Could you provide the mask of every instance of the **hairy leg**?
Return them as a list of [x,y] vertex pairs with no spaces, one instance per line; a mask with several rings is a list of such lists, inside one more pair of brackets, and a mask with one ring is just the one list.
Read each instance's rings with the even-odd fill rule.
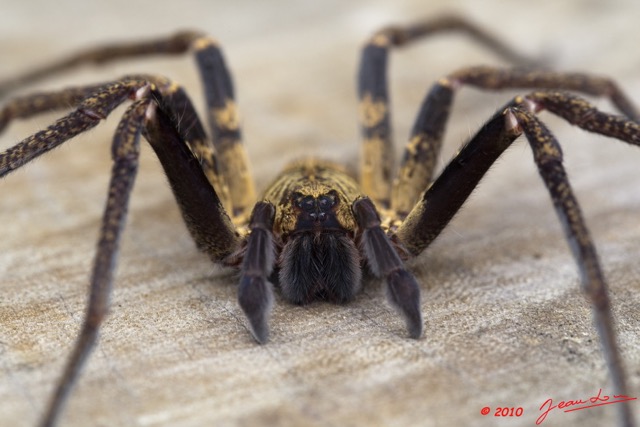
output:
[[[408,142],[405,148],[398,175],[394,181],[391,196],[391,207],[401,219],[406,216],[417,201],[424,190],[432,181],[452,103],[456,91],[463,85],[467,85],[486,90],[498,90],[512,88],[566,90],[608,98],[617,109],[633,121],[640,122],[640,114],[628,98],[611,79],[582,73],[553,72],[544,70],[510,69],[490,67],[471,67],[459,70],[440,80],[427,93],[416,119]],[[569,114],[582,114],[584,106],[576,107],[579,111],[571,112],[571,104],[548,100],[548,110],[558,115]]]
[[119,240],[124,227],[129,199],[137,171],[139,151],[139,138],[144,116],[149,100],[139,100],[132,104],[124,114],[114,137],[112,148],[113,165],[105,209],[90,281],[90,290],[86,313],[79,336],[42,420],[41,426],[53,426],[62,411],[64,404],[97,340],[100,327],[109,310],[113,278],[119,247]]
[[[599,333],[609,371],[614,384],[616,394],[628,395],[625,373],[617,342],[606,284],[593,243],[563,167],[560,146],[546,127],[537,119],[534,112],[552,105],[551,98],[557,103],[554,107],[570,116],[574,114],[574,122],[583,128],[617,138],[635,145],[640,144],[640,124],[630,120],[599,112],[585,101],[562,93],[534,93],[526,97],[518,97],[493,116],[461,150],[429,188],[397,231],[396,236],[411,253],[418,254],[432,242],[460,208],[489,168],[512,142],[524,133],[530,142],[538,168],[553,201],[582,276],[583,290],[593,305],[595,325]],[[624,425],[633,425],[633,418],[629,406],[619,405]],[[581,106],[586,115],[581,115],[575,105]],[[578,121],[575,116],[588,119]]]
[[[182,31],[173,35],[156,39],[136,42],[122,42],[90,48],[55,63],[24,73],[19,77],[0,81],[0,98],[15,89],[59,73],[66,72],[85,64],[99,64],[151,55],[174,55],[192,52],[194,56],[204,89],[211,138],[201,138],[192,148],[205,167],[209,170],[208,176],[219,191],[226,209],[232,216],[237,217],[236,224],[245,221],[255,200],[255,189],[249,169],[247,154],[241,142],[240,122],[238,116],[231,76],[226,66],[222,52],[216,41],[198,31]],[[3,124],[3,116],[0,112],[0,130]],[[174,87],[168,87],[166,95],[173,91]]]
[[387,27],[375,33],[367,42],[362,52],[358,78],[359,116],[363,141],[363,149],[360,175],[360,180],[365,194],[368,194],[379,207],[388,208],[390,204],[391,186],[395,162],[391,128],[390,98],[388,89],[387,66],[389,51],[393,48],[397,48],[437,34],[454,32],[463,34],[514,64],[530,65],[533,61],[518,54],[498,39],[470,22],[455,16],[443,16],[438,18],[409,25]]

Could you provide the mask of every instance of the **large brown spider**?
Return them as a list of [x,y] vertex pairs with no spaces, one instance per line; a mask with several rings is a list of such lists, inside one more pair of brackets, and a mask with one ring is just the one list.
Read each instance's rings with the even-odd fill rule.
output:
[[[594,246],[563,167],[561,147],[535,113],[545,109],[577,126],[636,145],[640,144],[640,114],[611,80],[582,73],[563,73],[524,68],[501,69],[488,67],[463,68],[435,82],[425,99],[414,124],[397,176],[391,177],[394,164],[388,103],[386,67],[389,50],[437,32],[455,30],[465,32],[504,57],[518,64],[528,63],[497,40],[464,20],[447,18],[407,26],[384,28],[371,37],[363,50],[358,89],[363,140],[363,152],[359,182],[335,164],[314,159],[299,160],[285,169],[257,201],[243,146],[231,79],[217,42],[198,32],[185,32],[155,41],[97,47],[16,79],[0,83],[0,95],[25,84],[84,63],[99,63],[141,55],[194,53],[205,90],[210,133],[208,137],[185,91],[172,80],[154,75],[129,76],[107,83],[13,98],[0,110],[0,131],[13,119],[29,117],[38,113],[75,106],[73,112],[0,154],[0,177],[96,125],[121,103],[132,101],[121,120],[112,143],[113,169],[90,285],[90,301],[81,332],[41,424],[54,425],[68,395],[94,345],[108,308],[118,244],[138,163],[140,133],[150,142],[166,173],[187,226],[198,247],[216,263],[240,269],[239,303],[248,319],[252,335],[259,344],[268,340],[268,313],[273,300],[271,282],[276,282],[286,300],[301,305],[319,298],[342,304],[353,299],[360,288],[363,268],[386,281],[389,300],[404,317],[410,338],[421,338],[423,328],[419,285],[402,261],[418,255],[439,235],[501,153],[523,133],[529,141],[539,173],[548,189],[581,272],[585,293],[592,303],[595,320],[616,394],[628,394],[605,282]],[[536,89],[525,96],[517,96],[496,112],[436,178],[434,172],[454,92],[464,84],[492,90],[507,88]],[[581,98],[559,90],[608,97],[626,118],[601,112]],[[624,425],[634,424],[628,405],[619,405]]]

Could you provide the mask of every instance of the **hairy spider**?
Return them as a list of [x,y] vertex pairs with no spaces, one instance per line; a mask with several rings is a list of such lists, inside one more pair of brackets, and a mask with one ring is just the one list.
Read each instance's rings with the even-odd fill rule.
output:
[[[271,282],[276,283],[285,299],[299,305],[318,299],[341,303],[353,300],[361,286],[363,268],[386,280],[389,300],[404,317],[410,338],[421,338],[423,328],[419,284],[402,262],[423,252],[451,220],[495,160],[522,134],[526,136],[541,176],[549,192],[581,272],[584,291],[592,303],[595,321],[616,393],[628,393],[604,279],[596,252],[563,167],[561,147],[535,113],[546,110],[577,126],[636,145],[640,144],[640,114],[612,80],[587,74],[540,71],[495,38],[462,19],[449,17],[407,26],[385,28],[375,33],[364,46],[358,79],[359,115],[364,140],[359,181],[334,163],[308,158],[290,164],[257,199],[241,135],[232,82],[218,43],[200,32],[184,32],[154,41],[96,47],[20,77],[0,83],[0,94],[83,63],[99,63],[143,55],[193,53],[204,85],[210,135],[206,133],[185,91],[173,81],[156,75],[130,75],[111,82],[13,98],[0,109],[0,131],[13,119],[30,117],[38,113],[75,106],[74,111],[0,154],[0,177],[98,124],[123,102],[132,101],[119,123],[112,144],[113,169],[90,285],[90,300],[82,329],[42,422],[53,426],[87,356],[91,352],[108,309],[118,245],[138,164],[140,133],[149,142],[163,166],[185,222],[197,246],[216,263],[237,268],[241,272],[237,298],[257,343],[268,341],[268,315],[273,299]],[[530,67],[504,69],[488,67],[463,68],[438,80],[426,95],[416,120],[395,178],[386,71],[389,50],[434,33],[453,30],[464,32],[510,61]],[[463,84],[490,90],[516,88],[536,90],[512,99],[483,125],[436,178],[434,171],[454,94]],[[583,99],[564,91],[608,97],[625,118],[599,111]],[[619,405],[624,424],[634,424],[628,405]]]

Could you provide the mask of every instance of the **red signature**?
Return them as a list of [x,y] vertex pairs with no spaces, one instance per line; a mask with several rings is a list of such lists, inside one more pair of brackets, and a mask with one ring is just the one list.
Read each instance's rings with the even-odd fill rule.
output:
[[561,401],[556,405],[553,404],[553,400],[549,398],[540,406],[539,410],[543,411],[536,421],[536,426],[542,423],[550,412],[555,409],[564,409],[564,412],[570,412],[605,405],[629,401],[638,399],[635,397],[631,397],[624,395],[616,395],[610,396],[606,395],[602,395],[602,389],[599,389],[597,395],[584,400],[583,399],[573,400]]

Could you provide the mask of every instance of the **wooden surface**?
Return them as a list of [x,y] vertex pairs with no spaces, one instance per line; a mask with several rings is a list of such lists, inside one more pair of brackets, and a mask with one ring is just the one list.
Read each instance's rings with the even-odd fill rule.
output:
[[[236,276],[213,265],[194,249],[153,153],[145,146],[121,252],[111,314],[63,416],[63,426],[370,426],[532,426],[543,402],[584,398],[611,390],[588,305],[580,292],[577,271],[525,142],[520,140],[494,168],[463,211],[428,251],[410,264],[422,283],[425,337],[418,341],[406,339],[402,321],[386,304],[381,283],[368,283],[355,302],[344,307],[320,303],[304,307],[291,306],[276,296],[270,344],[258,347],[251,339],[236,300]],[[640,103],[638,2],[499,2],[445,1],[263,2],[111,2],[102,4],[65,0],[3,3],[0,19],[0,77],[9,76],[98,41],[156,35],[187,27],[201,28],[220,40],[235,76],[247,147],[260,188],[286,161],[311,153],[356,165],[359,152],[354,79],[361,42],[378,27],[455,10],[476,20],[528,54],[549,53],[556,68],[612,75]],[[109,141],[121,109],[104,124],[0,181],[0,425],[33,426],[43,408],[78,332],[84,308],[90,267],[108,180]],[[639,149],[590,135],[543,115],[563,144],[568,170],[598,247],[609,280],[620,339],[634,396],[640,395],[640,274],[637,261],[640,237]],[[451,36],[393,53],[391,69],[395,129],[399,151],[429,83],[460,66],[501,62],[460,37]],[[132,71],[165,74],[185,84],[201,108],[196,76],[190,58],[144,60],[86,69],[39,84],[40,89],[104,80]],[[463,88],[456,101],[441,165],[513,93],[487,94]],[[553,412],[543,425],[609,426],[615,418],[615,405],[568,413]],[[0,147],[6,148],[57,118],[54,114],[12,124],[0,138]],[[496,407],[523,407],[523,416],[495,419]],[[640,402],[629,402],[640,419]],[[484,406],[492,408],[490,416],[479,413]]]

